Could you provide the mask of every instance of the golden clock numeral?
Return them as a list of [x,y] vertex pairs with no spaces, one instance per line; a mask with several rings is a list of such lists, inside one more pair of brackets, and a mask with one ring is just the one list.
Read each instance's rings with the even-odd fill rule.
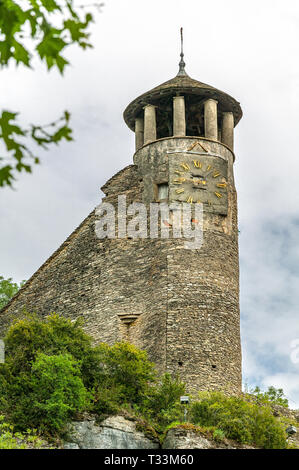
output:
[[202,168],[202,163],[198,160],[193,160],[194,167],[198,168]]
[[226,188],[227,187],[227,183],[220,183],[216,185],[218,188]]
[[175,173],[179,175],[184,175],[185,171],[175,170]]
[[190,151],[194,149],[192,148],[196,148],[194,147],[198,145],[198,142],[196,142],[194,143],[188,148],[187,147],[187,151]]
[[221,173],[217,172],[213,174],[214,179],[215,178],[221,175],[219,174]]
[[222,198],[222,194],[221,194],[217,192],[213,193],[219,198]]
[[210,171],[212,168],[211,164],[210,166],[209,164],[206,169],[206,171]]
[[196,141],[196,142],[192,144],[188,149],[187,147],[187,151],[191,151],[192,150],[198,145],[207,153],[208,153],[208,150],[198,141]]
[[181,184],[186,181],[186,178],[177,178],[173,180],[173,183],[176,184]]
[[176,194],[180,194],[184,192],[185,191],[184,188],[180,188],[182,189],[178,189],[174,192],[176,192]]
[[190,170],[190,166],[186,163],[181,163],[180,166],[186,170]]
[[188,203],[193,203],[193,199],[190,195],[189,198],[185,201]]

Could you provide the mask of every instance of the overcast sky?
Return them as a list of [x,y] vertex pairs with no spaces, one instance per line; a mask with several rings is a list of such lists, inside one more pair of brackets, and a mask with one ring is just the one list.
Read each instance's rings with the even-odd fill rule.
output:
[[198,0],[107,0],[91,29],[94,49],[84,52],[75,47],[66,54],[72,64],[62,77],[54,71],[49,73],[36,61],[35,71],[20,68],[1,71],[0,90],[0,108],[20,112],[23,123],[48,123],[57,118],[66,108],[71,112],[75,142],[62,144],[49,152],[41,154],[42,164],[36,167],[32,175],[21,174],[15,185],[16,190],[0,189],[0,219],[1,223],[0,274],[18,281],[28,279],[100,201],[100,188],[109,177],[131,162],[134,149],[134,135],[125,125],[122,114],[127,104],[142,93],[175,76],[178,70],[180,41],[179,28],[184,26],[186,71],[192,77],[230,94],[241,103],[244,115],[235,132],[235,171],[239,208],[241,286],[241,312],[244,384],[265,388],[270,385],[283,388],[293,408],[299,408],[299,365],[291,362],[291,342],[299,338],[298,310],[299,298],[299,157],[298,153],[299,65],[299,4],[294,0],[210,0],[206,2]]

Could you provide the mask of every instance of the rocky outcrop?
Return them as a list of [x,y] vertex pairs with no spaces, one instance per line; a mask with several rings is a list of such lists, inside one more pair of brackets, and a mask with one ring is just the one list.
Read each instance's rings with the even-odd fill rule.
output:
[[225,439],[220,442],[215,441],[211,436],[202,434],[196,427],[190,424],[182,425],[169,429],[161,446],[157,437],[148,432],[144,422],[142,430],[139,421],[128,417],[120,416],[111,416],[97,424],[95,417],[86,415],[81,421],[75,421],[71,423],[68,439],[64,444],[63,448],[68,449],[158,449],[162,447],[162,449],[222,449],[253,448],[249,446],[243,446],[237,443]]
[[188,431],[184,429],[180,428],[173,428],[168,431],[166,436],[163,442],[162,448],[165,449],[208,449],[214,447],[215,449],[215,443],[212,444],[209,440],[193,431]]
[[161,447],[157,439],[148,437],[142,432],[137,429],[137,422],[126,419],[122,416],[110,416],[97,425],[95,418],[85,419],[81,421],[75,421],[71,423],[69,434],[68,441],[64,443],[64,448],[69,449],[157,449]]
[[[211,432],[204,431],[190,423],[185,423],[174,427],[168,430],[161,444],[154,430],[146,423],[140,419],[132,417],[129,413],[123,412],[123,415],[114,416],[110,416],[100,422],[97,421],[98,417],[88,414],[83,414],[81,420],[73,421],[69,427],[68,438],[62,447],[68,449],[183,449],[253,449],[254,447],[240,444],[225,438],[220,439],[216,439]],[[299,431],[298,433],[299,410],[292,410],[279,406],[274,405],[273,408],[274,415],[279,419],[281,418],[288,419],[291,427],[298,432],[289,433],[288,442],[295,448],[299,448]]]
[[226,439],[220,442],[217,442],[211,438],[203,435],[198,431],[195,426],[191,425],[182,425],[174,428],[169,429],[165,438],[162,445],[162,449],[232,449],[243,448],[252,449],[253,447],[249,446],[241,445]]

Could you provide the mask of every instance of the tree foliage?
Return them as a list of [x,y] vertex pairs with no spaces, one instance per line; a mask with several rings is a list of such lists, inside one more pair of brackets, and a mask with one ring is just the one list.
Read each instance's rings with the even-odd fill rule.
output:
[[219,392],[201,392],[199,395],[199,401],[195,401],[192,405],[191,410],[191,421],[195,424],[208,427],[215,427],[223,432],[227,438],[233,439],[243,444],[249,444],[264,448],[278,449],[287,447],[286,435],[283,424],[276,420],[272,413],[271,407],[264,404],[263,406],[253,403],[242,397],[229,397]]
[[18,284],[13,282],[12,278],[4,279],[4,277],[0,275],[0,310],[9,302],[11,298],[15,295],[25,282],[26,281],[22,281],[19,286]]
[[4,339],[6,348],[6,362],[0,366],[0,409],[8,418],[18,431],[23,431],[29,428],[35,427],[40,431],[54,432],[61,431],[69,420],[78,412],[89,407],[90,393],[88,384],[92,382],[98,362],[98,357],[92,345],[90,337],[82,330],[80,321],[74,322],[54,314],[47,317],[43,320],[38,318],[34,315],[27,314],[25,318],[16,321],[9,329]]
[[150,389],[145,400],[144,400],[140,409],[142,413],[153,425],[159,432],[163,432],[168,425],[174,421],[183,420],[183,414],[184,412],[183,407],[180,403],[180,397],[185,394],[185,384],[181,382],[178,376],[173,377],[168,373],[164,373]]
[[30,400],[30,405],[27,411],[27,423],[29,420],[31,426],[38,427],[41,429],[59,430],[66,424],[69,418],[75,413],[87,408],[89,395],[83,383],[80,371],[79,363],[75,361],[71,355],[67,354],[52,355],[50,356],[43,353],[39,353],[31,368],[32,375],[31,379]]
[[276,389],[275,387],[271,386],[269,386],[267,391],[262,391],[259,387],[255,387],[250,393],[252,395],[257,399],[257,402],[262,403],[268,403],[281,406],[288,408],[289,405],[288,400],[285,396],[282,388]]
[[159,378],[153,363],[148,360],[147,353],[128,343],[117,343],[112,346],[102,343],[97,346],[93,345],[91,339],[82,329],[82,322],[78,320],[74,322],[54,314],[43,319],[27,314],[25,318],[16,321],[9,329],[4,339],[6,348],[6,362],[0,366],[0,409],[20,431],[33,427],[54,432],[62,430],[68,420],[84,407],[100,415],[118,413],[122,407],[129,406],[131,410],[142,413],[155,423],[163,416],[164,422],[168,424],[174,418],[168,414],[179,404],[179,396],[184,390],[184,386],[177,378],[173,379],[167,374]]
[[35,430],[31,431],[28,431],[23,434],[14,431],[14,427],[10,424],[4,421],[4,415],[0,415],[0,449],[18,449],[39,448],[43,443],[38,437]]
[[81,370],[87,385],[92,385],[96,372],[96,365],[98,362],[98,355],[96,350],[92,346],[91,338],[85,333],[81,327],[83,322],[79,319],[73,322],[54,313],[42,320],[35,315],[26,314],[25,318],[17,321],[10,327],[4,339],[6,352],[6,362],[14,375],[31,370],[32,363],[36,360],[38,354],[43,353],[49,355],[70,354],[74,359],[80,363]]
[[121,400],[126,402],[137,403],[141,401],[145,395],[148,389],[148,384],[154,382],[157,376],[154,364],[149,361],[146,351],[140,350],[133,345],[128,343],[117,343],[112,346],[103,343],[98,346],[100,361],[102,365],[103,374],[101,380],[102,383],[118,386]]
[[[84,6],[75,6],[73,0],[0,0],[0,67],[7,67],[12,63],[32,68],[33,59],[36,57],[45,64],[48,70],[55,68],[62,74],[69,63],[64,54],[68,47],[75,44],[84,49],[92,47],[89,37],[88,27],[93,20],[91,12],[83,12]],[[65,111],[62,117],[46,125],[38,125],[20,126],[17,121],[19,112],[4,110],[0,114],[0,140],[3,144],[5,155],[0,155],[0,186],[11,186],[17,173],[23,171],[32,172],[32,165],[40,162],[36,152],[31,150],[31,145],[48,149],[51,144],[57,144],[64,139],[68,141],[72,140],[72,131],[69,125],[70,113]],[[101,3],[93,6],[101,7]]]
[[[184,418],[183,407],[180,403],[180,396],[185,394],[185,386],[178,377],[173,377],[169,374],[159,375],[145,352],[128,343],[123,342],[112,345],[101,343],[97,346],[93,345],[92,340],[83,330],[81,320],[74,321],[52,314],[42,319],[36,316],[27,314],[25,318],[16,321],[9,329],[4,339],[6,347],[6,362],[0,365],[0,414],[4,415],[6,422],[13,426],[17,432],[23,432],[30,428],[37,428],[38,432],[46,432],[51,434],[64,433],[67,422],[76,417],[77,412],[86,410],[102,416],[119,413],[125,410],[152,427],[161,434],[170,426],[177,422],[181,425]],[[193,398],[188,406],[188,419],[194,424],[186,423],[182,424],[191,428],[210,429],[215,440],[222,440],[226,437],[242,443],[265,448],[287,448],[285,428],[288,423],[273,416],[272,403],[284,394],[272,392],[269,399],[257,399],[256,395],[245,394],[240,396],[229,397],[219,392],[200,392],[197,399]]]

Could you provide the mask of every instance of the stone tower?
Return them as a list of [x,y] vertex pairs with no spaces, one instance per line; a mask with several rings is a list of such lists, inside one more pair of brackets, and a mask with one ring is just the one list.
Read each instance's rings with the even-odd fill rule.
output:
[[233,142],[234,128],[241,118],[242,112],[239,103],[229,95],[187,76],[182,51],[180,66],[177,76],[137,98],[124,111],[125,122],[135,134],[136,148],[134,163],[113,176],[102,188],[106,196],[103,200],[117,206],[120,196],[126,196],[127,203],[142,202],[147,205],[159,202],[183,202],[194,205],[201,202],[203,209],[203,243],[200,249],[185,249],[183,239],[133,238],[124,233],[121,237],[98,239],[95,234],[95,210],[90,214],[62,245],[38,270],[0,314],[0,333],[4,331],[13,318],[21,316],[24,308],[44,316],[54,311],[70,318],[84,317],[86,331],[92,335],[96,342],[103,341],[110,343],[121,340],[127,340],[146,350],[160,371],[178,373],[187,384],[188,391],[216,389],[236,394],[241,391],[241,355],[239,313],[239,278],[237,200],[233,172],[234,159]]

